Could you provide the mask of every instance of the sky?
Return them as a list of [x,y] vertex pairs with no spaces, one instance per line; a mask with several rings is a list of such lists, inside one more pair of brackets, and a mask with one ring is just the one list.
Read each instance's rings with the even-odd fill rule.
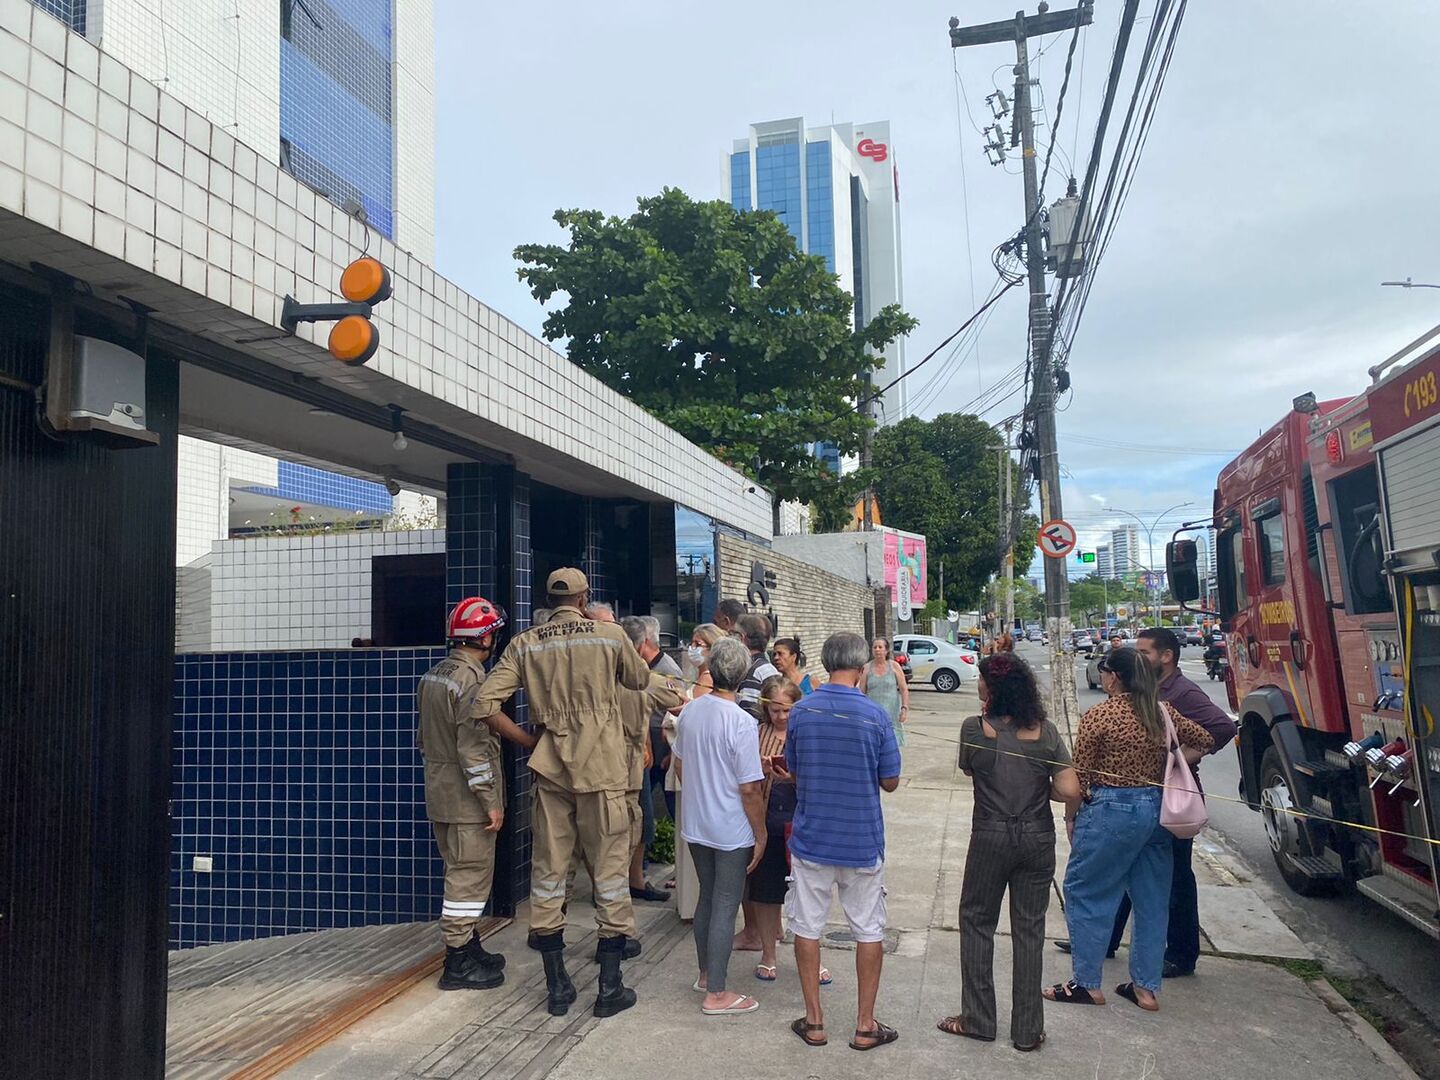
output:
[[[1440,321],[1440,290],[1380,288],[1387,278],[1440,282],[1440,140],[1433,139],[1434,59],[1426,0],[1197,1],[1190,3],[1150,139],[1069,357],[1074,389],[1058,418],[1065,513],[1088,548],[1134,513],[1162,539],[1179,519],[1208,513],[1217,471],[1309,390],[1324,399],[1360,392],[1368,368]],[[630,214],[636,198],[671,185],[698,197],[719,197],[725,153],[753,122],[803,115],[810,124],[888,120],[900,175],[905,307],[921,323],[906,345],[912,365],[965,320],[995,280],[989,255],[1025,218],[1020,171],[989,167],[965,108],[982,127],[995,80],[1012,92],[1010,45],[950,49],[946,20],[956,14],[967,24],[1013,17],[1015,0],[883,5],[846,0],[693,5],[643,1],[526,5],[437,0],[437,267],[467,290],[536,334],[546,313],[515,276],[515,245],[564,240],[550,215],[563,206]],[[1024,357],[1025,290],[1015,288],[1000,304],[965,362],[942,370],[938,359],[913,377],[912,400],[938,370],[923,416],[963,408]],[[1064,109],[1049,195],[1059,195],[1070,164],[1083,171],[1101,101],[1122,0],[1096,0],[1095,24],[1083,32]],[[1046,38],[1036,73],[1049,117],[1059,92],[1068,34]],[[994,421],[1020,410],[1014,395],[984,414]]]

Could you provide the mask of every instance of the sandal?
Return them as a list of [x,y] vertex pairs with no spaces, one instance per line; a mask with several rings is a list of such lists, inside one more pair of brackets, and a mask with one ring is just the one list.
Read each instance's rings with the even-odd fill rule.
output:
[[1095,1001],[1090,991],[1086,988],[1080,986],[1072,980],[1068,983],[1055,985],[1042,991],[1042,995],[1047,1001],[1086,1005],[1098,1005],[1103,1003]]
[[718,1016],[750,1013],[759,1009],[760,1003],[754,998],[743,995],[737,995],[736,999],[729,1004],[719,1008],[711,1008],[702,1006],[702,1014],[709,1016]]
[[810,1047],[822,1047],[828,1044],[828,1038],[822,1035],[819,1039],[812,1038],[812,1032],[824,1032],[825,1024],[809,1024],[804,1016],[791,1022],[790,1029]]
[[1042,1033],[1038,1040],[1032,1044],[1024,1045],[1017,1042],[1012,1044],[1017,1051],[1028,1052],[1037,1050],[1046,1042],[1046,1036]]
[[692,987],[692,991],[699,993],[708,993],[708,990],[706,986],[701,984],[698,976]]
[[826,968],[821,967],[819,971],[819,986],[827,986],[833,984],[833,976]]
[[[876,1019],[874,1030],[868,1031],[856,1030],[854,1038],[848,1044],[851,1049],[859,1051],[868,1051],[895,1042],[899,1036],[899,1032]],[[862,1045],[857,1042],[858,1039],[871,1039],[876,1040],[866,1045]]]
[[1120,996],[1130,1001],[1143,1010],[1153,1012],[1159,1012],[1159,1003],[1146,1004],[1139,999],[1133,982],[1126,982],[1117,986],[1115,992]]
[[994,1041],[994,1036],[984,1036],[964,1030],[961,1015],[946,1017],[937,1023],[938,1030],[951,1035],[969,1038],[979,1041],[990,1042]]
[[776,965],[757,964],[754,970],[754,975],[757,980],[769,982],[776,981],[778,974],[778,970]]

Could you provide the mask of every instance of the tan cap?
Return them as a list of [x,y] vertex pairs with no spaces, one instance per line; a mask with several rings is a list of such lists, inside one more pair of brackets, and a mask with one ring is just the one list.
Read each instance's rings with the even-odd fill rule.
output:
[[585,576],[579,569],[566,567],[559,569],[551,573],[547,580],[547,593],[558,596],[573,596],[588,592],[588,582]]

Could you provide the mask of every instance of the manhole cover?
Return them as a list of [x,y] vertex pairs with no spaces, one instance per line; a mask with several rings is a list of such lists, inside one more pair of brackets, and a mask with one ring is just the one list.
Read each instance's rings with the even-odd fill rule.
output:
[[853,934],[848,930],[837,930],[826,933],[825,938],[829,941],[853,943],[855,940]]

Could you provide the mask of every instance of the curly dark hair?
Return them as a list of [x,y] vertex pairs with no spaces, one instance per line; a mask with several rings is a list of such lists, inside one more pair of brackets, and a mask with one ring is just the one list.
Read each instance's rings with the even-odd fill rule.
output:
[[989,692],[988,714],[1008,717],[1015,726],[1029,730],[1040,726],[1046,719],[1046,711],[1040,696],[1033,671],[1024,660],[1009,652],[998,652],[981,660],[979,664],[979,673]]

